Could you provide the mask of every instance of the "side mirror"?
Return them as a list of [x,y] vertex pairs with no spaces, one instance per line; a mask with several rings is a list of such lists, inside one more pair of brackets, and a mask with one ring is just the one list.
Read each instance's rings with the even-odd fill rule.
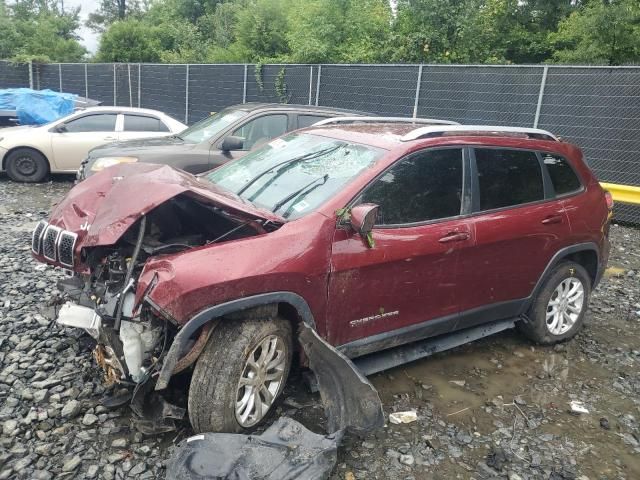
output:
[[67,128],[65,124],[64,123],[60,123],[62,124],[57,125],[54,130],[57,133],[63,133],[67,132]]
[[371,233],[378,215],[379,206],[371,203],[365,203],[353,207],[350,212],[350,225],[367,243],[369,247],[374,247],[374,242]]
[[224,138],[224,139],[221,145],[221,150],[227,152],[227,151],[242,150],[244,145],[244,138],[237,136],[228,136]]

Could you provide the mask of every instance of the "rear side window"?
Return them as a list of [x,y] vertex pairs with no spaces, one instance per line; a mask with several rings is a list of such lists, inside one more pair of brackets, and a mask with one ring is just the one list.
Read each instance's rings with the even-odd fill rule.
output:
[[487,210],[523,204],[545,199],[542,173],[539,161],[535,152],[527,151],[496,149],[475,149],[476,162],[479,184],[480,210]]
[[113,132],[115,129],[117,114],[96,114],[94,115],[89,115],[78,118],[65,123],[66,131],[75,133],[84,132]]
[[168,129],[159,119],[152,117],[136,115],[132,115],[124,114],[124,131],[145,132],[165,132],[169,131]]
[[581,188],[581,184],[574,170],[564,158],[559,156],[548,154],[543,154],[543,160],[552,182],[556,195],[561,195],[574,192]]
[[362,195],[358,203],[374,203],[380,206],[377,225],[392,225],[417,223],[460,215],[461,207],[463,176],[463,158],[461,149],[443,149],[441,150],[429,150],[418,153],[400,161],[372,184]]
[[298,128],[305,128],[310,126],[316,123],[329,117],[324,116],[308,115],[298,115]]

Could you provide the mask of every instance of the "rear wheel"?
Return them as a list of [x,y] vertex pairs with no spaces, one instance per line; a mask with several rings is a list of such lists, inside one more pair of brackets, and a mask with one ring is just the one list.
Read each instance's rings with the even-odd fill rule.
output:
[[6,171],[10,179],[17,182],[21,182],[34,183],[43,181],[47,176],[49,172],[49,165],[47,159],[38,151],[28,148],[19,148],[8,153],[5,164]]
[[288,321],[280,318],[265,320],[224,320],[214,331],[196,364],[190,385],[188,403],[190,421],[195,432],[240,432],[255,427],[265,418],[283,389],[287,379],[291,363],[292,353],[291,327]]
[[529,338],[538,343],[545,344],[552,344],[574,337],[583,324],[587,309],[591,286],[591,279],[585,268],[574,262],[564,262],[554,268],[539,291],[528,313],[528,322],[519,322],[519,329]]

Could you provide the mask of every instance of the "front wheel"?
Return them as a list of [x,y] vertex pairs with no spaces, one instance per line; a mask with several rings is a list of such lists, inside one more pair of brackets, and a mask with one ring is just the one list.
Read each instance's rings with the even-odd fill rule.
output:
[[257,425],[265,418],[283,389],[287,379],[291,363],[292,353],[291,327],[288,321],[277,317],[273,319],[257,320],[223,320],[214,331],[196,364],[190,384],[188,402],[189,416],[193,429],[197,432],[241,432]]
[[47,159],[38,151],[28,148],[18,148],[7,155],[5,164],[7,174],[11,180],[18,182],[34,183],[43,181],[49,173],[49,165]]
[[555,267],[544,282],[535,299],[528,313],[528,321],[518,323],[520,330],[530,339],[541,344],[553,344],[573,337],[582,327],[588,306],[588,302],[591,288],[591,279],[585,268],[574,262],[566,261]]

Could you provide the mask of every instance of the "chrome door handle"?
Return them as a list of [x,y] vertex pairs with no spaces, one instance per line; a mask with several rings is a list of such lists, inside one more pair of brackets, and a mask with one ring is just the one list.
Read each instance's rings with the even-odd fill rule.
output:
[[467,232],[451,232],[439,239],[440,244],[441,243],[445,243],[468,240],[470,238],[470,234]]

